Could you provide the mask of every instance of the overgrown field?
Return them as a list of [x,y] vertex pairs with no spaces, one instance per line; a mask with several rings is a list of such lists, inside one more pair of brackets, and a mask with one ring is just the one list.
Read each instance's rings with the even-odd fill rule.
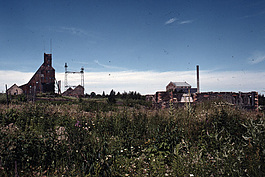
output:
[[220,102],[204,103],[176,108],[172,106],[168,109],[158,110],[135,103],[129,106],[114,105],[104,101],[100,102],[88,100],[80,100],[79,102],[62,104],[49,102],[35,103],[12,104],[8,106],[0,104],[0,176],[113,176],[236,176],[265,176],[265,118],[263,113],[238,109]]

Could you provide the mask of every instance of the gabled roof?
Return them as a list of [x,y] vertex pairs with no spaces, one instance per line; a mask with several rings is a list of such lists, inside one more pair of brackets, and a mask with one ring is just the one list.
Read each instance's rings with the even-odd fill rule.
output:
[[191,87],[191,85],[190,85],[186,82],[171,82],[177,87]]
[[13,84],[8,90],[8,91],[13,88],[20,88],[15,84]]
[[77,88],[83,88],[83,86],[79,85],[77,86],[76,86],[74,90]]

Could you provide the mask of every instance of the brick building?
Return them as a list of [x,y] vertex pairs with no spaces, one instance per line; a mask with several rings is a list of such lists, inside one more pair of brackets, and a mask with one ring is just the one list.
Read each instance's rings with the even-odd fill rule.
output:
[[188,93],[190,90],[190,93],[195,93],[197,92],[197,88],[192,88],[191,85],[186,82],[171,82],[166,86],[166,90],[167,92],[171,91],[176,92]]
[[19,95],[23,93],[23,90],[20,88],[15,84],[11,86],[7,91],[9,95]]
[[237,92],[239,93],[233,92],[206,92],[198,93],[194,94],[194,100],[197,102],[199,102],[207,100],[223,100],[234,105],[238,105],[237,106],[249,109],[258,109],[258,92],[254,91],[250,92]]
[[63,96],[79,97],[84,97],[84,87],[80,85],[79,85],[73,89],[71,87],[66,90],[62,95]]
[[28,83],[21,86],[20,87],[23,91],[25,94],[40,93],[54,93],[55,91],[55,70],[52,66],[52,54],[48,54],[44,53],[44,62],[39,68],[33,76]]

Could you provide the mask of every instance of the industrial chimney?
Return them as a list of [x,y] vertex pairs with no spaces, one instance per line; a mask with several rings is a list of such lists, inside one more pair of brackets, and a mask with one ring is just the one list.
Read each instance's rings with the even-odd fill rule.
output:
[[199,80],[199,65],[196,66],[197,74],[197,93],[200,93],[200,89]]

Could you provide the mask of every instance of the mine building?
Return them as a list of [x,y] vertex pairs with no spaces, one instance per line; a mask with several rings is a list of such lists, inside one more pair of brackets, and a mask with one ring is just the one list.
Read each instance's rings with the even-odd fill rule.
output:
[[191,85],[186,82],[170,82],[166,87],[166,91],[159,91],[155,93],[152,98],[149,94],[148,99],[153,101],[154,104],[158,107],[169,107],[171,103],[179,105],[182,105],[186,103],[196,103],[205,101],[209,100],[214,101],[223,101],[229,104],[234,105],[241,108],[250,109],[258,109],[258,92],[254,91],[250,92],[244,92],[246,93],[240,92],[200,92],[199,73],[199,65],[196,66],[197,74],[197,88],[192,88]]
[[76,98],[84,97],[84,87],[80,85],[79,85],[73,89],[71,87],[66,90],[62,95],[63,96],[78,97]]
[[40,93],[54,93],[55,91],[55,70],[52,66],[52,54],[48,54],[44,53],[44,62],[39,68],[33,76],[28,83],[21,86],[20,87],[23,91],[26,94],[30,94],[35,93],[33,94]]
[[7,91],[8,94],[11,95],[19,95],[23,93],[23,90],[20,88],[15,84],[11,86]]
[[258,92],[254,91],[250,92],[210,92],[206,92],[198,93],[194,94],[194,100],[197,102],[205,101],[206,100],[222,100],[227,102],[228,103],[239,106],[240,107],[248,109],[258,109]]
[[171,91],[175,92],[188,93],[195,93],[197,92],[197,88],[191,88],[191,85],[186,82],[171,82],[166,86],[166,90],[167,92]]

